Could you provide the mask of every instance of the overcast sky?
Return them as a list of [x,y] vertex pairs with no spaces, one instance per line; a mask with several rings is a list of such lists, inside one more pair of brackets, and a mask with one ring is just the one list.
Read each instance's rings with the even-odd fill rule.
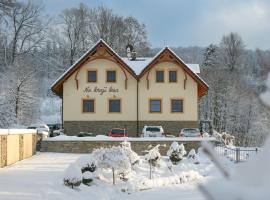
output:
[[236,32],[241,35],[247,47],[253,49],[257,48],[266,49],[270,49],[270,0],[42,0],[46,10],[49,14],[56,15],[66,8],[77,6],[81,1],[91,7],[95,7],[100,5],[104,5],[112,9],[118,14],[126,16],[130,15],[135,17],[146,25],[148,33],[148,37],[149,41],[153,47],[161,47],[166,45],[171,46],[206,46],[212,43],[218,43],[223,35],[232,32]]

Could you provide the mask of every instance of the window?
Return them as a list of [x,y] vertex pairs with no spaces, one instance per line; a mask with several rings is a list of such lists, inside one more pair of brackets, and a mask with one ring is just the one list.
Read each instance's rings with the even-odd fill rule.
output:
[[88,71],[88,82],[97,82],[97,71]]
[[86,99],[88,100],[83,100],[83,112],[94,112],[95,107],[94,103],[95,105],[94,99]]
[[161,100],[159,99],[154,99],[150,100],[150,112],[156,113],[154,112],[160,113],[161,111]]
[[169,71],[169,82],[177,82],[177,71]]
[[183,112],[183,100],[179,99],[172,99],[171,102],[171,112]]
[[156,71],[156,82],[164,82],[164,71]]
[[116,99],[111,100],[113,99],[109,100],[109,111],[110,113],[114,113],[121,112],[121,101],[120,99],[114,100]]
[[107,82],[116,82],[116,71],[107,71]]

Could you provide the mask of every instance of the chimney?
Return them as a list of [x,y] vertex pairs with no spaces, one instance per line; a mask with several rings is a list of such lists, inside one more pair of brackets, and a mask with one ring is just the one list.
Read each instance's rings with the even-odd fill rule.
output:
[[130,60],[132,60],[133,56],[132,58],[133,49],[133,46],[131,44],[127,44],[126,47],[127,58]]
[[137,52],[133,51],[131,53],[131,60],[134,60],[132,61],[136,60],[136,53]]

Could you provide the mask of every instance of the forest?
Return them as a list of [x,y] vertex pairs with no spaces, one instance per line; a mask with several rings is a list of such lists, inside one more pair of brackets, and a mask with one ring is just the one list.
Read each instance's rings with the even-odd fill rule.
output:
[[[101,38],[105,41],[123,57],[125,53],[126,44],[132,44],[136,50],[138,56],[150,57],[159,51],[162,47],[152,47],[148,40],[147,29],[144,23],[131,16],[121,16],[106,6],[90,7],[81,3],[74,7],[63,10],[56,16],[47,15],[42,4],[32,1],[0,0],[0,128],[7,128],[17,126],[27,126],[31,123],[50,120],[61,122],[61,100],[51,92],[50,87],[55,80],[97,41]],[[201,68],[201,77],[208,83],[210,88],[207,95],[200,100],[199,109],[199,120],[212,120],[215,131],[231,133],[236,137],[236,144],[244,146],[257,146],[262,144],[270,129],[270,111],[260,100],[258,95],[265,90],[265,81],[270,70],[270,50],[252,49],[247,49],[243,40],[238,33],[228,31],[217,44],[210,44],[205,47],[180,47],[176,44],[172,48],[186,63],[199,63]]]

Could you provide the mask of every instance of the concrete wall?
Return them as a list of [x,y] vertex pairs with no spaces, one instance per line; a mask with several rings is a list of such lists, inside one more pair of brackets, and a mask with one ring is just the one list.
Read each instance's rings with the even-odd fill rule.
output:
[[[55,141],[43,140],[41,146],[41,152],[48,152],[69,153],[91,153],[94,149],[102,147],[108,147],[120,145],[121,141]],[[173,139],[170,141],[129,141],[131,142],[131,146],[134,151],[140,155],[144,155],[146,150],[148,149],[149,145],[154,146],[158,144],[162,145],[166,144],[166,147],[164,147],[160,148],[160,153],[165,156],[171,144],[174,140]],[[196,151],[200,146],[201,141],[177,141],[180,143],[178,144],[183,143],[184,144],[187,151],[189,151],[194,148]],[[214,143],[216,142],[214,141],[210,141]]]
[[[30,157],[35,154],[36,150],[36,133],[22,133],[24,134],[19,133],[17,134],[14,133],[10,134],[0,134],[0,167],[4,167],[12,164],[20,160]],[[30,132],[32,131],[31,129]]]

